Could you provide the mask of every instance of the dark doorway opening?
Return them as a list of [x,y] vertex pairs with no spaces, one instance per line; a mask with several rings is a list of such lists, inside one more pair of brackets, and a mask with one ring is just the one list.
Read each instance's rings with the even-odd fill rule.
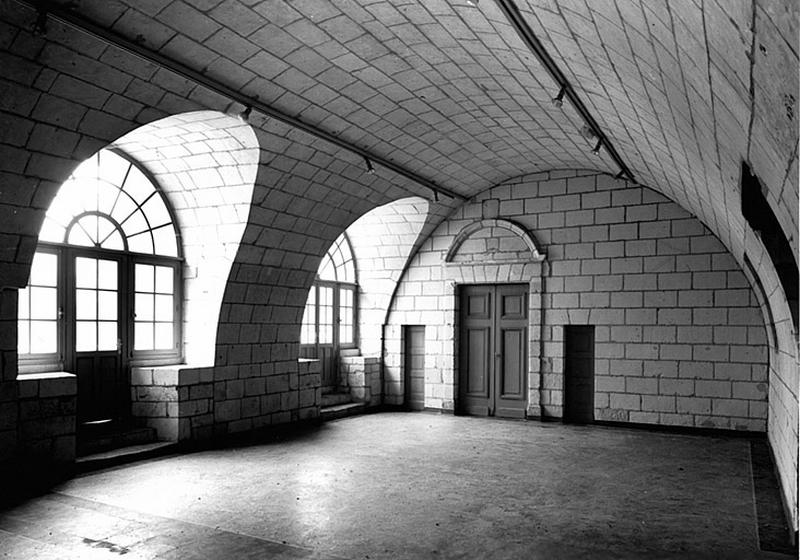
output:
[[420,411],[424,409],[425,358],[425,327],[417,325],[407,325],[403,327],[404,351],[404,367],[405,403],[407,408],[413,411]]
[[564,331],[565,343],[564,388],[564,411],[563,418],[565,422],[576,423],[591,423],[594,419],[594,326],[566,326]]

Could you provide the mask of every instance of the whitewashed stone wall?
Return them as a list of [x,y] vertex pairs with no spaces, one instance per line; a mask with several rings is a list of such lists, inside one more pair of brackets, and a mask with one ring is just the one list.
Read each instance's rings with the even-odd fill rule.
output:
[[[739,266],[715,236],[685,210],[654,191],[601,175],[584,172],[552,172],[523,177],[491,189],[459,208],[424,244],[401,281],[385,333],[385,387],[387,403],[402,403],[401,332],[403,324],[426,325],[426,407],[453,410],[457,393],[456,285],[461,283],[530,282],[531,305],[528,415],[560,417],[562,413],[563,381],[563,329],[564,325],[595,325],[595,418],[599,420],[761,431],[766,429],[768,381],[768,350],[764,321],[755,295]],[[444,262],[459,233],[481,220],[509,220],[532,234],[545,261],[482,264],[473,257],[454,255],[458,265]],[[487,240],[484,229],[464,240],[462,251],[478,255]],[[507,229],[499,238],[518,260],[520,244],[508,241]]]

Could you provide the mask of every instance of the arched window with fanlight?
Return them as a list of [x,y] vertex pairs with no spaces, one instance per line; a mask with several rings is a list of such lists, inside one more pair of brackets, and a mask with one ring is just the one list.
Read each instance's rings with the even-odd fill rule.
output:
[[61,187],[46,214],[33,260],[28,286],[19,293],[18,320],[18,351],[20,372],[64,370],[78,375],[78,417],[84,421],[118,417],[124,413],[129,397],[128,370],[133,365],[154,365],[180,362],[181,356],[181,245],[172,211],[153,178],[122,152],[102,150],[80,165]]
[[301,330],[301,356],[322,359],[322,388],[334,388],[337,384],[339,350],[356,347],[357,281],[357,272],[350,242],[346,234],[342,233],[328,250],[322,260],[307,300]]

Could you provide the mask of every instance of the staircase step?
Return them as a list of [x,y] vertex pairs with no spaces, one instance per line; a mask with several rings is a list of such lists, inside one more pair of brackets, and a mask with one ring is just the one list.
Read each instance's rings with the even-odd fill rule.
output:
[[351,401],[351,396],[349,392],[345,393],[341,392],[336,392],[334,393],[327,393],[322,395],[321,402],[321,407],[325,408],[328,407],[350,403]]
[[77,452],[78,456],[92,455],[120,448],[153,443],[157,440],[156,430],[149,427],[133,427],[124,423],[110,422],[103,423],[89,423],[80,425],[78,429],[78,437]]
[[148,443],[127,446],[82,456],[76,459],[76,468],[79,473],[83,473],[146,459],[162,456],[175,451],[178,445],[174,442],[157,441]]
[[365,412],[367,408],[367,403],[346,403],[348,404],[343,404],[325,407],[321,408],[320,412],[320,416],[323,421],[332,420],[349,416],[357,415]]

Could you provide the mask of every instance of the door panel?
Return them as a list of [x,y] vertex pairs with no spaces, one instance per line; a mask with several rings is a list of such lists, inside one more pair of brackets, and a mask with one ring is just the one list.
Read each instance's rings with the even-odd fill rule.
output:
[[468,330],[467,394],[470,396],[488,398],[489,394],[489,389],[488,384],[490,369],[490,363],[489,356],[490,354],[489,329],[484,328],[480,329],[472,329]]
[[526,293],[509,293],[501,287],[499,287],[499,295],[502,301],[501,310],[502,308],[502,317],[504,320],[527,319]]
[[459,409],[466,414],[511,417],[524,417],[526,400],[527,358],[527,316],[528,312],[527,285],[473,285],[461,287],[461,300],[459,351],[460,366],[459,387]]
[[78,404],[77,409],[79,422],[121,418],[125,415],[127,402],[126,396],[128,381],[122,374],[119,355],[114,351],[80,354],[76,355],[76,365],[75,370],[78,383]]
[[586,423],[594,421],[594,326],[566,326],[565,331],[565,365],[564,388],[564,422]]
[[405,354],[405,403],[412,411],[424,410],[425,353],[425,326],[404,326]]
[[321,383],[324,390],[334,390],[338,383],[338,363],[337,354],[334,350],[334,345],[325,345],[319,344],[317,352],[317,357],[321,363]]
[[487,293],[478,293],[468,295],[468,303],[467,308],[470,319],[490,319],[490,300],[491,294]]
[[520,374],[523,370],[524,354],[524,334],[522,330],[516,329],[512,330],[508,329],[502,332],[503,345],[501,353],[503,357],[502,362],[502,387],[501,396],[506,397],[521,397],[524,382]]

